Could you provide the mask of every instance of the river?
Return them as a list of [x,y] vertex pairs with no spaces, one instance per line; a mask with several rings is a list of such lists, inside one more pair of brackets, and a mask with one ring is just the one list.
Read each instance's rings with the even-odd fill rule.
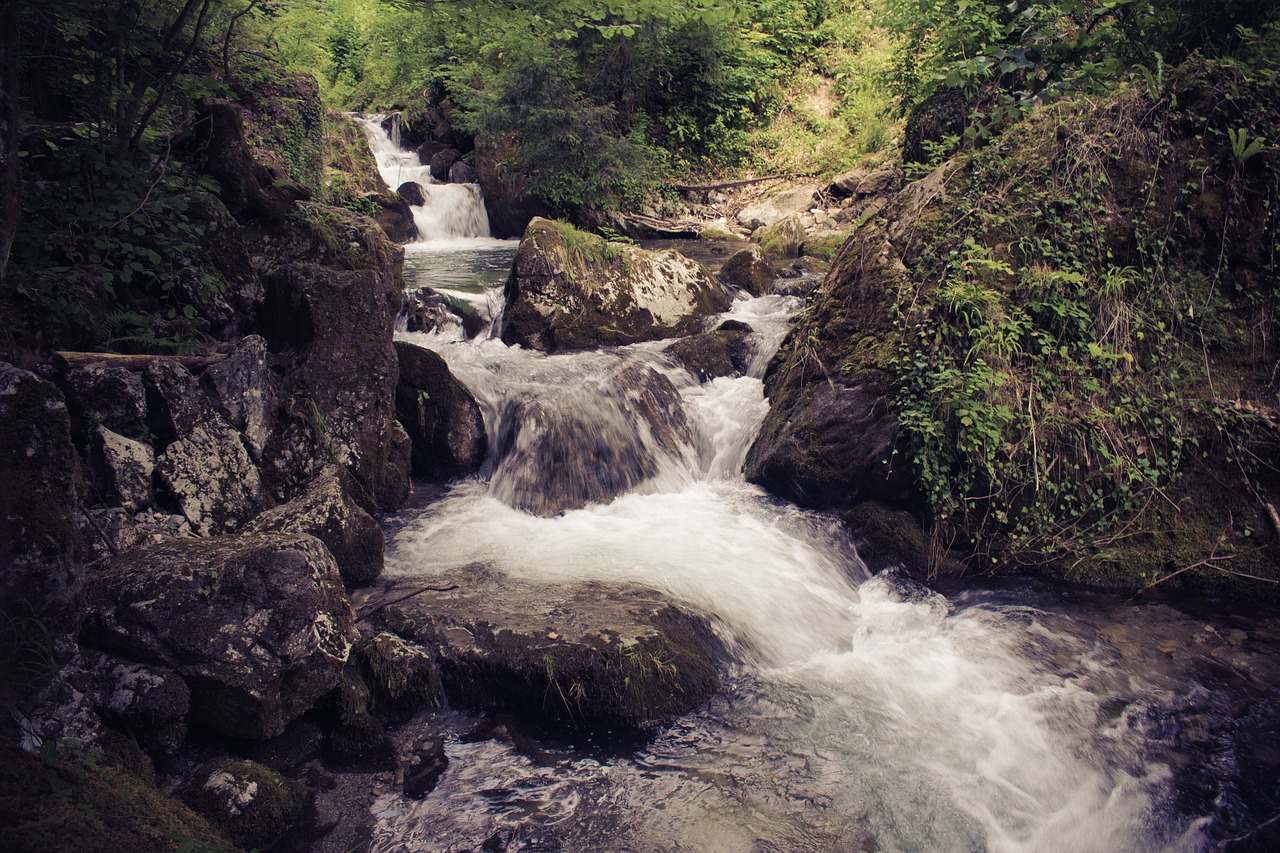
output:
[[[699,382],[664,353],[667,342],[550,357],[504,344],[491,333],[500,324],[501,286],[515,244],[472,233],[433,238],[407,247],[406,278],[471,303],[487,323],[469,340],[459,326],[430,334],[398,332],[398,338],[438,351],[481,405],[493,452],[481,472],[388,522],[387,578],[416,580],[479,562],[510,576],[545,581],[620,581],[655,588],[708,616],[739,659],[715,699],[642,744],[539,736],[458,712],[434,714],[428,726],[444,735],[451,767],[422,802],[385,792],[376,802],[375,851],[534,850],[595,851],[1178,851],[1275,849],[1280,748],[1273,686],[1280,683],[1276,613],[1243,606],[1218,610],[1212,602],[1125,601],[1098,593],[1019,581],[939,592],[888,571],[873,576],[835,519],[779,501],[743,480],[742,461],[768,408],[761,376],[801,302],[790,297],[739,298],[728,315],[753,327],[750,375]],[[650,473],[618,498],[544,518],[518,509],[538,497],[529,462],[502,440],[515,413],[532,405],[574,429],[546,429],[544,441],[572,441],[577,428],[651,459]],[[610,379],[636,362],[661,373],[678,389],[690,436],[674,449],[629,418]]]

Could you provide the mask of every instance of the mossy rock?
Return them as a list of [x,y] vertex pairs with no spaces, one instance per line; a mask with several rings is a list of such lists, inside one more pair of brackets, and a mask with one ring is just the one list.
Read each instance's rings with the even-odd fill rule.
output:
[[30,853],[119,853],[123,851],[175,851],[184,845],[211,853],[237,850],[229,836],[177,799],[161,792],[145,775],[135,775],[96,756],[68,755],[40,757],[15,748],[7,732],[0,746],[0,849]]
[[751,236],[760,243],[760,247],[766,257],[779,258],[798,258],[805,235],[804,227],[798,215],[792,214],[771,225],[759,228]]
[[313,796],[303,783],[282,776],[265,766],[252,761],[221,757],[201,764],[178,789],[178,796],[189,806],[204,817],[237,845],[247,849],[269,850],[282,844],[301,829]]
[[832,261],[840,247],[848,237],[845,233],[810,237],[806,237],[800,248],[801,256],[811,257],[824,262]]
[[370,709],[387,722],[399,722],[409,718],[415,711],[432,705],[435,701],[439,686],[434,661],[425,650],[391,633],[383,631],[360,642],[355,649],[356,657],[361,663],[366,681],[370,687]]
[[735,234],[723,229],[712,226],[703,229],[699,234],[699,239],[707,241],[740,241],[742,238]]

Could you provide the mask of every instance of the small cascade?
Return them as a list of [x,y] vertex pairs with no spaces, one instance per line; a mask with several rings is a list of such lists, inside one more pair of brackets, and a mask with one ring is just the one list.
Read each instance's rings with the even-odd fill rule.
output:
[[429,165],[422,164],[416,151],[403,149],[400,144],[399,116],[351,114],[352,119],[361,127],[369,141],[382,180],[390,190],[397,191],[406,182],[416,183],[421,188],[425,204],[410,205],[418,235],[416,244],[472,238],[489,238],[490,230],[482,192],[478,184],[440,183],[431,176]]

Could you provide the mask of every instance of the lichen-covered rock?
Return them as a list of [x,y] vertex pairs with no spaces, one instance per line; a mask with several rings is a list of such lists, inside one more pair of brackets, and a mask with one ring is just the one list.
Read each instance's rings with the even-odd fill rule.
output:
[[388,627],[398,635],[418,641],[434,651],[446,697],[456,707],[501,709],[528,714],[540,714],[560,723],[581,727],[618,726],[642,728],[669,720],[699,705],[719,687],[719,668],[727,652],[704,618],[678,607],[656,591],[594,583],[563,586],[522,581],[491,574],[478,568],[432,578],[441,588],[457,583],[458,590],[414,596],[387,616]]
[[394,391],[399,372],[391,332],[402,301],[402,250],[390,242],[371,220],[348,211],[300,204],[293,228],[274,249],[274,269],[268,276],[266,337],[272,350],[286,353],[279,368],[285,378],[281,392],[284,423],[273,432],[264,455],[264,469],[277,500],[289,500],[325,465],[336,461],[352,474],[355,498],[367,511],[397,507],[408,495],[409,442],[394,417]]
[[91,698],[96,709],[104,718],[126,726],[149,752],[171,753],[180,746],[187,733],[185,718],[190,709],[190,690],[179,674],[170,669],[125,660],[106,654],[87,652],[86,667],[93,690]]
[[724,285],[758,296],[765,294],[774,278],[773,268],[766,260],[760,247],[752,245],[741,250],[728,259],[717,275]]
[[[646,365],[632,362],[550,397],[514,401],[500,416],[499,445],[504,452],[490,479],[490,493],[510,506],[545,518],[592,503],[609,501],[660,473],[666,458],[680,459],[683,453],[692,452],[693,436],[677,391],[667,378]],[[637,431],[637,422],[646,428]]]
[[274,423],[275,395],[271,371],[268,367],[266,341],[258,335],[250,335],[242,339],[228,358],[209,366],[203,376],[215,389],[218,399],[231,417],[231,422],[243,435],[252,456],[256,459],[261,458]]
[[741,376],[746,373],[750,365],[751,347],[749,340],[750,329],[727,329],[722,327],[715,330],[683,338],[674,343],[666,351],[703,383],[717,377]]
[[77,455],[71,441],[69,414],[62,394],[56,387],[27,371],[0,362],[0,612],[16,617],[21,614],[37,618],[54,636],[73,630],[80,617],[79,601],[84,579],[81,563],[85,548],[77,520],[84,492]]
[[488,445],[484,422],[478,405],[471,393],[451,374],[446,363],[437,353],[400,340],[395,345],[399,358],[400,378],[396,388],[396,414],[413,442],[412,463],[414,475],[432,480],[441,481],[473,472],[484,462]]
[[149,445],[119,435],[99,425],[94,431],[93,442],[93,455],[101,471],[101,486],[113,501],[128,511],[135,512],[150,505],[152,496],[151,483],[156,464],[155,453]]
[[333,557],[319,540],[307,535],[273,534],[174,540],[124,553],[93,573],[89,586],[90,613],[82,636],[86,642],[128,659],[164,666],[179,673],[192,690],[191,720],[232,737],[262,739],[275,736],[336,685],[354,638],[351,610]]
[[282,776],[269,768],[255,762],[222,757],[203,763],[187,778],[177,791],[179,798],[243,849],[267,850],[280,844],[302,826],[312,795],[302,783]]
[[238,432],[222,422],[211,420],[204,425],[193,428],[186,437],[170,444],[157,458],[156,469],[163,484],[176,499],[183,513],[196,531],[203,535],[233,531],[258,512],[264,501],[263,485],[259,473]]
[[365,682],[370,686],[370,709],[383,720],[394,723],[406,720],[415,712],[434,703],[439,685],[433,659],[426,650],[391,633],[383,631],[361,641],[355,648],[355,659],[361,664]]
[[754,232],[752,238],[759,241],[761,250],[766,257],[791,258],[798,257],[805,237],[805,228],[799,216],[793,215],[781,219]]
[[528,227],[518,249],[505,290],[503,341],[546,352],[583,349],[677,336],[695,330],[701,319],[728,308],[729,300],[719,283],[699,264],[675,252],[651,252],[631,246],[606,242],[600,238],[545,219],[535,219]]
[[372,582],[382,573],[383,563],[384,536],[378,523],[346,494],[337,467],[331,466],[322,471],[300,495],[288,503],[263,512],[251,521],[244,531],[250,533],[304,533],[314,536],[324,543],[336,561],[344,583],[350,587],[362,586]]
[[820,187],[815,184],[806,184],[779,191],[768,196],[760,202],[745,207],[737,216],[738,223],[751,230],[772,225],[790,216],[808,212],[813,206]]
[[66,395],[67,405],[77,423],[76,428],[80,435],[87,435],[98,424],[114,430],[141,422],[146,417],[146,396],[141,377],[136,373],[122,367],[103,365],[90,365],[69,370],[59,383]]

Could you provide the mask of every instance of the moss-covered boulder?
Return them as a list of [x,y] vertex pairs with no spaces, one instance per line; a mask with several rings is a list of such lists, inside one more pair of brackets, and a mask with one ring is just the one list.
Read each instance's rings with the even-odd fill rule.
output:
[[236,738],[263,739],[275,736],[336,685],[354,640],[353,618],[337,566],[323,543],[309,535],[258,534],[172,541],[124,553],[93,572],[87,593],[90,611],[81,639],[128,660],[159,664],[178,673],[192,689],[191,721]]
[[798,257],[805,237],[805,230],[801,217],[793,214],[756,230],[752,235],[753,239],[759,242],[761,250],[766,257],[785,259]]
[[613,243],[550,220],[534,219],[522,237],[505,290],[503,341],[546,352],[584,349],[678,336],[694,331],[703,318],[726,309],[730,301],[717,281],[699,264],[673,251],[651,252],[628,245]]
[[300,782],[280,775],[266,766],[251,761],[222,757],[206,762],[193,771],[177,790],[177,796],[193,810],[200,814],[229,839],[244,849],[270,850],[283,843],[302,828],[312,797],[311,792]]
[[757,296],[765,294],[774,278],[774,269],[765,258],[761,247],[753,245],[738,251],[725,262],[717,275],[724,285]]
[[433,650],[446,697],[456,707],[500,709],[540,717],[568,726],[645,728],[669,720],[698,706],[716,690],[726,650],[706,621],[651,590],[591,583],[566,587],[500,577],[478,569],[432,579],[436,586],[458,585],[455,591],[417,595],[385,615],[388,628]]

